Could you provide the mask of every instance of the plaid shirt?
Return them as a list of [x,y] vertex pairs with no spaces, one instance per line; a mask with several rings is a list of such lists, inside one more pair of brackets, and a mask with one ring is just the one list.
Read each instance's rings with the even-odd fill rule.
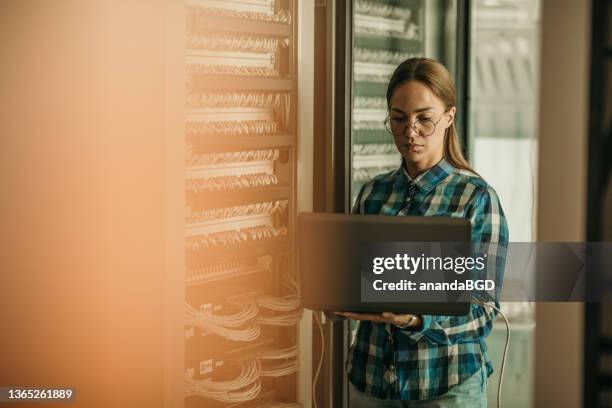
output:
[[[357,389],[381,398],[408,400],[426,400],[445,393],[453,387],[464,382],[484,366],[489,377],[493,371],[484,338],[491,332],[497,312],[480,305],[472,304],[470,313],[464,316],[422,316],[423,324],[420,330],[403,329],[391,324],[360,321],[355,341],[350,346],[348,364],[349,380]],[[472,226],[472,243],[488,249],[487,269],[495,269],[495,280],[499,291],[503,278],[503,270],[508,239],[508,229],[504,214],[494,189],[481,178],[470,172],[455,168],[444,159],[412,181],[402,164],[399,169],[377,176],[362,187],[353,209],[353,213],[395,215],[448,216],[470,218]],[[480,293],[490,301],[492,296]],[[497,307],[499,292],[494,299]]]

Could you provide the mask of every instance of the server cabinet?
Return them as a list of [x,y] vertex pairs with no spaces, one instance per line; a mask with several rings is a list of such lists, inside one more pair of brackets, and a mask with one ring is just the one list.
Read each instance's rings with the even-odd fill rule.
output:
[[166,406],[207,407],[298,406],[297,383],[299,367],[297,329],[301,317],[295,268],[296,158],[296,2],[291,0],[189,0],[185,2],[168,2],[166,35],[167,167],[167,223],[168,231],[165,372]]

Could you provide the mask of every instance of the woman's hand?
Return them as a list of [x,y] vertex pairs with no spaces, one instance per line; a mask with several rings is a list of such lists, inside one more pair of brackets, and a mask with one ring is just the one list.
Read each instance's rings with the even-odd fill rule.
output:
[[422,320],[420,316],[411,314],[396,314],[389,312],[385,312],[381,314],[360,313],[346,312],[335,312],[335,314],[354,320],[367,321],[371,321],[381,323],[388,323],[405,328],[417,329],[421,327],[422,323]]

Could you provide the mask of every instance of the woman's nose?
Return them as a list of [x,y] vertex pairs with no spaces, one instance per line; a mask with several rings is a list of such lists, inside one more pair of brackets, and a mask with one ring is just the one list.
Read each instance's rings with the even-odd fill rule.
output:
[[411,138],[415,137],[418,133],[414,126],[410,125],[412,124],[407,124],[405,128],[403,133],[407,138]]

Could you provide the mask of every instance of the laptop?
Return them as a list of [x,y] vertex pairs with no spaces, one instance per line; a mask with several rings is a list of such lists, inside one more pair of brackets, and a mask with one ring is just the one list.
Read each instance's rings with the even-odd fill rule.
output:
[[385,245],[389,243],[426,242],[469,243],[471,238],[471,225],[469,220],[464,218],[444,217],[366,215],[355,215],[324,213],[300,213],[298,217],[298,266],[302,307],[313,310],[378,313],[387,312],[438,315],[463,315],[468,313],[470,308],[469,297],[463,296],[460,301],[411,301],[410,294],[403,295],[401,300],[363,301],[361,271],[363,264],[364,247],[372,243]]

